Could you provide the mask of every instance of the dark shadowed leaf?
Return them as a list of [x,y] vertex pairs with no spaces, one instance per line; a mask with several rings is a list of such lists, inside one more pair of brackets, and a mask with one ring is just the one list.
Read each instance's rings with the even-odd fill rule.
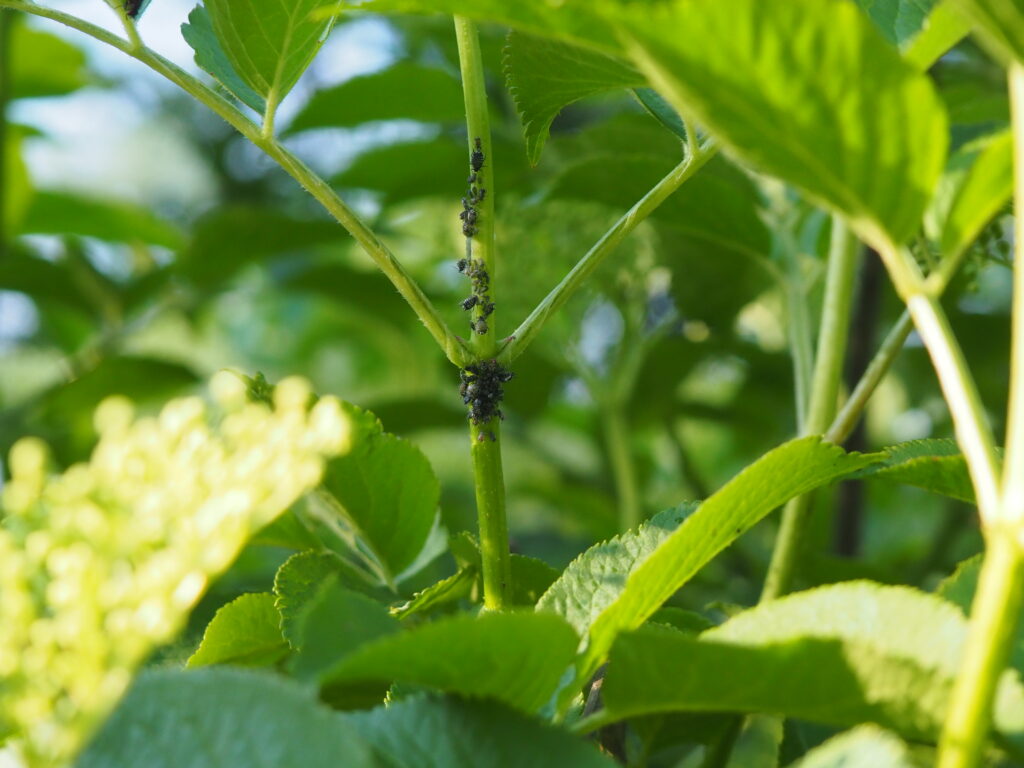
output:
[[122,201],[95,199],[70,193],[47,191],[37,191],[21,225],[21,232],[27,234],[72,234],[121,243],[148,243],[176,250],[183,245],[183,236],[177,228],[153,215],[148,209]]
[[538,163],[553,120],[563,108],[583,98],[612,91],[643,86],[646,80],[629,63],[602,53],[568,44],[513,31],[509,36],[504,59],[506,81],[522,123],[528,158],[532,166]]
[[23,23],[15,23],[11,33],[10,46],[11,56],[10,67],[11,99],[59,96],[72,92],[89,84],[91,79],[87,69],[85,54],[72,44],[52,34],[28,27]]
[[613,768],[616,764],[587,742],[560,729],[494,702],[466,701],[454,697],[418,696],[373,711],[345,716],[346,721],[385,759],[391,768],[479,768],[484,765],[508,768]]
[[475,697],[493,698],[525,711],[534,711],[547,702],[574,656],[579,639],[569,625],[556,615],[535,613],[489,613],[475,617],[462,615],[446,618],[380,639],[351,653],[321,675],[320,680],[328,699],[352,685],[363,687],[368,683],[393,681],[415,684]]
[[339,85],[317,91],[288,127],[292,133],[315,128],[353,126],[372,121],[401,119],[428,122],[455,122],[464,119],[464,105],[460,84],[452,75],[440,69],[409,62],[401,62],[381,71],[353,78]]
[[380,765],[354,725],[317,702],[312,691],[286,679],[265,673],[217,667],[184,672],[167,670],[146,672],[138,679],[111,718],[75,764],[76,768],[224,768],[228,766],[302,766],[306,768],[376,768]]
[[956,442],[951,439],[925,439],[906,442],[885,449],[882,454],[886,458],[859,474],[914,486],[974,504],[975,498],[966,463]]

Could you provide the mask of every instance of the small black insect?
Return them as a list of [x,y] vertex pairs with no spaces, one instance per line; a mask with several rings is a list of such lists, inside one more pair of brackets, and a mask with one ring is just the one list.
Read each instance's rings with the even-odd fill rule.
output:
[[483,201],[485,197],[486,193],[486,189],[482,188],[479,188],[476,199],[477,202]]
[[124,0],[123,7],[126,15],[130,18],[135,19],[141,14],[148,2],[148,0]]
[[474,149],[471,154],[470,162],[473,173],[479,173],[483,167],[484,163],[484,155],[482,148],[481,139],[478,137],[474,139]]
[[460,392],[464,403],[470,406],[469,419],[473,424],[484,424],[496,417],[503,419],[504,415],[499,407],[504,394],[502,385],[512,378],[513,374],[495,360],[487,360],[469,366],[460,372]]
[[473,173],[471,173],[467,179],[467,183],[470,184],[474,184],[477,179],[477,175],[474,171]]
[[471,328],[479,335],[483,335],[487,333],[488,329],[487,325],[486,320],[481,317],[471,322]]
[[476,305],[478,301],[478,297],[474,294],[465,299],[461,302],[461,306],[463,310],[467,311],[472,309]]
[[483,317],[487,317],[492,314],[495,308],[495,304],[490,301],[485,301],[481,303],[481,313]]
[[476,235],[477,231],[476,227],[468,223],[465,223],[462,229],[464,237],[472,237]]
[[470,263],[468,259],[462,258],[457,261],[456,264],[458,271],[461,273],[465,272]]

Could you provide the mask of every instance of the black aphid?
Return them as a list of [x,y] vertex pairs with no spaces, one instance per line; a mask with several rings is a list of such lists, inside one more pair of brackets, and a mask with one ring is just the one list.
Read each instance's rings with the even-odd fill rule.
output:
[[461,306],[463,310],[467,311],[472,309],[476,305],[478,301],[478,297],[474,294],[465,299],[461,302]]
[[513,374],[494,359],[467,366],[460,374],[461,383],[460,392],[464,403],[470,406],[469,418],[475,425],[484,424],[496,417],[504,418],[499,407],[504,395],[503,385],[513,378]]
[[473,173],[479,173],[483,167],[485,158],[482,149],[481,139],[478,137],[474,139],[474,149],[471,154],[470,162]]

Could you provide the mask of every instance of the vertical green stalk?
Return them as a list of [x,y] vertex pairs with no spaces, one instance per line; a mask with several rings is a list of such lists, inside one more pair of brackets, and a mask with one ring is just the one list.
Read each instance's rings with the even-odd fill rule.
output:
[[1003,471],[1003,512],[1010,519],[1020,522],[1024,517],[1024,64],[1013,63],[1009,75],[1013,122],[1014,150],[1014,240],[1012,334],[1010,386],[1007,426],[1005,463]]
[[998,526],[989,531],[985,556],[972,606],[969,633],[962,663],[954,688],[940,741],[937,768],[973,768],[979,764],[992,720],[993,701],[998,682],[1008,660],[1021,612],[1021,600],[1024,595],[1024,558],[1011,526]]
[[[476,25],[466,18],[455,16],[454,21],[459,54],[467,121],[468,159],[475,150],[483,153],[483,165],[478,172],[476,184],[486,195],[474,205],[477,213],[475,234],[468,238],[468,256],[482,265],[488,276],[488,293],[493,303],[496,281],[493,156],[483,64]],[[485,424],[470,424],[470,434],[481,549],[485,609],[500,610],[506,606],[511,589],[511,570],[501,453],[499,419],[495,418]],[[495,316],[479,302],[472,309],[474,323],[486,322],[484,334],[471,329],[471,347],[478,361],[493,358],[497,350]]]
[[[813,370],[807,412],[801,432],[805,435],[822,434],[827,430],[836,411],[850,321],[852,297],[858,259],[859,244],[839,217],[833,217],[821,324]],[[774,599],[789,590],[796,568],[801,540],[810,509],[810,495],[804,495],[791,500],[784,509],[782,520],[762,594],[761,600]]]
[[796,244],[787,242],[786,246],[788,267],[786,284],[787,290],[787,329],[794,370],[795,399],[798,430],[803,435],[809,407],[809,396],[813,371],[812,334],[807,311],[806,294]]
[[11,96],[11,44],[15,11],[0,9],[0,259],[4,258],[6,251],[8,234],[6,230],[6,212],[8,204],[6,197],[5,183],[7,170],[8,140],[7,106]]
[[623,405],[618,400],[602,405],[602,417],[608,455],[613,475],[619,510],[619,531],[625,531],[637,528],[643,520],[642,509],[636,482],[635,468],[630,449],[630,431],[627,423]]
[[[967,645],[952,695],[939,746],[938,768],[975,768],[980,762],[992,721],[993,702],[1000,677],[1006,665],[1019,621],[1024,590],[1024,558],[1018,538],[1024,513],[1024,477],[1020,477],[1024,462],[1024,238],[1024,98],[1024,67],[1015,61],[1010,67],[1009,81],[1014,149],[1015,248],[1010,391],[1005,462],[1001,490],[977,484],[991,480],[996,470],[990,443],[976,446],[979,479],[974,479],[986,535],[986,551],[972,607]],[[961,409],[981,408],[970,390],[962,399]],[[952,355],[948,364],[959,369],[963,367],[962,360]],[[974,439],[983,442],[987,436],[983,430]],[[966,455],[970,446],[962,445]],[[987,491],[987,503],[981,492]]]

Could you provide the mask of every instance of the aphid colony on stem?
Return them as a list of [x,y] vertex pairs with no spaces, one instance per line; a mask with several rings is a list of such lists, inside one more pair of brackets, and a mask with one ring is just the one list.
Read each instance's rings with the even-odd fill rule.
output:
[[[480,335],[488,333],[487,318],[493,313],[495,306],[489,295],[490,276],[483,260],[473,258],[473,239],[476,235],[479,216],[478,204],[485,199],[486,189],[477,184],[485,159],[480,138],[475,138],[470,156],[470,171],[467,181],[469,188],[466,196],[462,198],[463,209],[459,216],[466,241],[466,255],[456,263],[459,271],[471,279],[473,293],[460,303],[463,310],[474,314],[470,322],[471,330]],[[512,378],[513,374],[493,359],[466,366],[460,373],[460,394],[465,404],[469,406],[469,419],[475,425],[487,424],[496,417],[504,418],[499,406],[504,394],[502,385]],[[482,442],[488,435],[493,442],[496,438],[492,431],[481,431],[476,439]]]
[[462,231],[466,239],[466,257],[458,261],[457,268],[471,279],[473,294],[460,303],[464,311],[477,310],[470,322],[471,330],[480,335],[486,334],[488,330],[487,319],[494,310],[494,304],[488,295],[489,277],[485,263],[481,260],[474,260],[472,253],[472,240],[478,231],[476,225],[480,214],[477,205],[486,197],[486,189],[477,185],[478,175],[484,165],[484,155],[480,138],[475,138],[470,158],[470,173],[466,183],[470,185],[466,196],[462,198],[463,209],[459,216],[462,223]]
[[[469,420],[475,425],[486,424],[496,417],[503,419],[503,413],[499,407],[504,395],[503,384],[512,379],[514,374],[492,359],[468,366],[460,372],[461,383],[460,392],[464,403],[470,406]],[[481,432],[477,440],[483,441],[485,433]],[[493,433],[487,432],[492,441],[495,439]]]

